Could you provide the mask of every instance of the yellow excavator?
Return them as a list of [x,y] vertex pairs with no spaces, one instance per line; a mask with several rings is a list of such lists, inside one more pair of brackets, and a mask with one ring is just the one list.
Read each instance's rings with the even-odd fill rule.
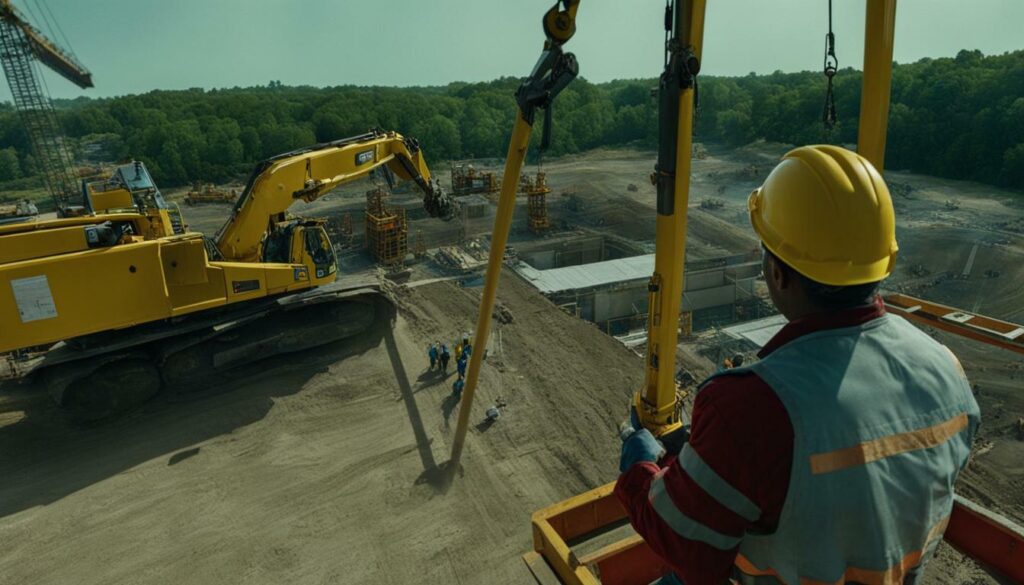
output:
[[337,260],[322,219],[290,217],[287,210],[297,201],[312,202],[334,188],[377,171],[388,179],[413,180],[424,193],[424,206],[433,217],[449,214],[448,198],[431,176],[417,141],[392,132],[376,131],[279,155],[257,165],[226,222],[212,239],[186,229],[176,206],[165,201],[141,161],[119,167],[110,179],[83,183],[85,216],[0,227],[0,355],[6,354],[6,372],[0,369],[0,377],[23,377],[36,373],[60,405],[85,418],[107,417],[147,400],[163,386],[184,387],[220,370],[285,352],[299,351],[359,333],[372,323],[379,293],[377,283],[337,280]]

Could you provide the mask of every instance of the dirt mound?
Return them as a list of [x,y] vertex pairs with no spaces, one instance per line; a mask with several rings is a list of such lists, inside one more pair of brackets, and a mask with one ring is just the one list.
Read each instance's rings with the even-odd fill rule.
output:
[[[44,397],[28,391],[0,396],[0,478],[0,542],[5,543],[0,565],[3,583],[350,583],[354,584],[520,582],[525,566],[518,555],[531,548],[530,514],[537,509],[616,478],[619,445],[615,429],[642,377],[642,360],[592,326],[562,312],[510,274],[500,286],[500,318],[484,366],[463,461],[463,476],[447,494],[436,489],[441,468],[448,457],[458,406],[450,396],[454,375],[427,371],[426,345],[433,340],[452,340],[475,323],[478,293],[443,282],[416,288],[392,287],[399,310],[396,321],[345,347],[330,347],[265,363],[208,396],[184,402],[156,401],[115,424],[89,428],[66,426]],[[486,410],[493,405],[501,409],[499,420],[485,424]]]

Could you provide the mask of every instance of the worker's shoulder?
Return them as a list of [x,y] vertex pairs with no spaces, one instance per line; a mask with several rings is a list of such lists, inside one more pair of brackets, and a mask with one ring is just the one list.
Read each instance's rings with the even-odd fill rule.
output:
[[766,402],[780,402],[771,387],[759,376],[751,370],[742,371],[719,373],[708,380],[701,386],[695,398],[695,403],[704,406],[713,406],[718,409],[740,407],[744,409]]

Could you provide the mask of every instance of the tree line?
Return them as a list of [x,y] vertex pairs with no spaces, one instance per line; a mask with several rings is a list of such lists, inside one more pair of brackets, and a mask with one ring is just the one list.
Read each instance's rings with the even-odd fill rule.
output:
[[[209,90],[158,91],[107,99],[56,100],[62,126],[77,152],[118,160],[133,157],[144,161],[160,184],[175,187],[195,180],[221,181],[247,173],[258,160],[300,147],[362,133],[375,126],[418,138],[430,162],[475,157],[504,157],[515,113],[514,92],[520,80],[508,77],[482,83],[454,83],[439,87],[287,87],[276,81],[262,87]],[[894,67],[886,166],[944,177],[973,180],[1024,190],[1024,51],[988,56],[976,51],[962,51],[954,58],[926,59]],[[695,140],[737,146],[759,139],[792,144],[823,142],[856,143],[861,73],[849,67],[838,72],[835,91],[839,125],[826,133],[821,121],[825,89],[823,74],[810,72],[700,78]],[[606,146],[655,147],[657,138],[657,110],[651,91],[657,79],[620,80],[596,85],[580,78],[561,94],[555,106],[550,157]],[[34,176],[36,170],[24,130],[11,105],[0,106],[0,182]]]

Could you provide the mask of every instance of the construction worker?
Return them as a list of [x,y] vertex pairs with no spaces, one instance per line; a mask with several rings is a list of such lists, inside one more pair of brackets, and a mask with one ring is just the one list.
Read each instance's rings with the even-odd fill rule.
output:
[[616,492],[634,527],[675,572],[662,580],[682,579],[687,585],[720,584],[731,578],[741,582],[901,584],[916,582],[940,541],[953,506],[953,484],[967,460],[981,416],[960,363],[948,349],[901,318],[887,314],[877,291],[880,282],[892,273],[897,250],[893,205],[882,177],[864,157],[835,146],[807,146],[790,151],[747,201],[751,222],[764,247],[763,273],[773,303],[789,321],[759,352],[759,362],[722,371],[703,382],[694,402],[689,440],[677,455],[668,454],[647,429],[625,433]]
[[447,374],[447,368],[451,355],[448,349],[447,344],[442,344],[440,352],[440,359],[441,369],[443,373]]
[[467,355],[463,353],[461,357],[457,361],[457,369],[458,377],[461,379],[465,378],[468,359]]
[[463,389],[465,384],[464,379],[460,377],[453,383],[453,395],[456,400],[460,400]]
[[430,366],[429,370],[432,371],[437,363],[438,362],[439,354],[438,344],[436,342],[429,345],[428,351],[428,355],[430,362]]
[[455,357],[457,364],[462,358],[463,346],[461,342],[457,342],[454,344],[455,350]]

